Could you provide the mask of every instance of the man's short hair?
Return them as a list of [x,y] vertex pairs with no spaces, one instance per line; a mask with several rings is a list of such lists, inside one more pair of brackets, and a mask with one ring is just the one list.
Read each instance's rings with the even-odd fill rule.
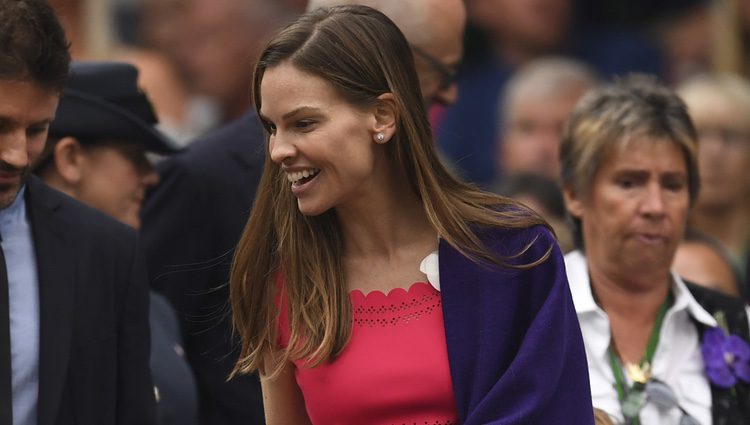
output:
[[28,80],[47,88],[62,91],[68,76],[70,60],[69,45],[61,25],[54,12],[45,0],[0,0],[0,80]]

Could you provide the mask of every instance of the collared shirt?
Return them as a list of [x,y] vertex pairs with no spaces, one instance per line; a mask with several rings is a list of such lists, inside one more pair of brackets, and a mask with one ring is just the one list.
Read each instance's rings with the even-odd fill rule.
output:
[[[699,333],[691,318],[703,324],[713,327],[717,326],[716,320],[698,304],[680,277],[672,272],[673,282],[671,289],[674,296],[674,302],[667,312],[662,325],[661,335],[652,363],[652,374],[674,389],[680,406],[702,425],[710,425],[712,421],[710,386],[704,372],[704,364],[700,350]],[[593,405],[609,414],[615,421],[624,422],[615,387],[615,379],[609,361],[608,352],[611,336],[610,325],[607,314],[596,304],[592,295],[586,258],[580,251],[574,251],[565,256],[567,274],[584,341],[589,368]],[[647,402],[639,416],[643,425],[679,424],[682,414],[678,408],[665,411]]]
[[10,324],[13,409],[13,425],[36,425],[37,419],[39,349],[39,296],[36,260],[31,231],[27,216],[24,198],[25,188],[22,188],[13,203],[7,208],[0,210],[0,232],[8,272],[9,290]]

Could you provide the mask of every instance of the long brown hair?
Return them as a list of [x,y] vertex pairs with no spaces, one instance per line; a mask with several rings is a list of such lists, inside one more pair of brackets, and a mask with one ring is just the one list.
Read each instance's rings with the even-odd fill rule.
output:
[[[454,178],[440,162],[436,154],[409,45],[397,27],[382,13],[365,6],[341,6],[311,11],[284,29],[268,44],[257,63],[253,83],[255,107],[261,109],[260,85],[265,71],[282,63],[290,63],[299,69],[324,78],[345,99],[355,106],[374,104],[380,94],[393,93],[398,111],[397,133],[386,146],[388,158],[400,169],[419,198],[430,221],[444,241],[471,258],[504,264],[486,249],[475,232],[476,227],[524,228],[545,223],[538,215],[508,199],[487,193]],[[280,167],[269,160],[268,154],[252,213],[236,250],[230,280],[231,302],[235,327],[242,339],[241,355],[233,373],[245,373],[257,370],[274,377],[288,360],[305,359],[316,365],[339,354],[347,343],[350,333],[350,303],[341,263],[343,245],[341,231],[333,209],[314,217],[301,214]],[[277,339],[278,289],[282,288],[289,306],[290,338],[287,348],[279,349]],[[546,259],[550,252],[535,262],[520,267],[532,267]]]

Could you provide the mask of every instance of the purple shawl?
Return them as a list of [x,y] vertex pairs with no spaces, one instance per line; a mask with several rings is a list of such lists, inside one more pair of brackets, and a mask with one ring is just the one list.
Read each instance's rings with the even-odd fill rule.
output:
[[483,242],[498,255],[509,257],[520,253],[530,242],[535,241],[526,252],[511,261],[515,264],[526,264],[538,259],[552,246],[551,256],[541,264],[529,270],[515,270],[493,266],[481,266],[465,257],[441,240],[439,250],[440,281],[450,368],[459,416],[463,425],[486,424],[527,424],[586,425],[594,423],[587,364],[583,342],[568,284],[562,256],[553,236],[543,227],[521,230],[488,230],[481,234]]

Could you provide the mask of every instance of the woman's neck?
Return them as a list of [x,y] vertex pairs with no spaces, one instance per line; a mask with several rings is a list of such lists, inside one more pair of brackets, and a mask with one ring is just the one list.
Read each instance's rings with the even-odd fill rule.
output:
[[595,298],[600,307],[606,312],[609,319],[613,340],[623,361],[633,363],[638,363],[644,354],[660,308],[666,299],[670,290],[671,277],[668,273],[641,277],[635,282],[626,280],[618,277],[613,279],[605,274],[591,270],[591,287]]
[[408,288],[413,282],[426,281],[426,277],[420,270],[420,261],[438,247],[437,233],[429,221],[422,205],[414,194],[393,197],[389,196],[371,201],[371,207],[361,209],[337,208],[337,213],[343,236],[344,252],[342,259],[345,276],[349,290],[358,289],[366,293],[376,290],[386,293],[395,288]]
[[428,219],[421,202],[414,196],[397,196],[392,199],[382,199],[372,200],[366,208],[337,208],[337,214],[344,238],[344,249],[346,257],[377,257],[386,258],[395,256],[403,248],[427,240],[437,242],[437,234]]
[[427,216],[423,204],[410,185],[406,176],[384,165],[379,170],[367,185],[362,187],[360,193],[346,202],[336,207],[336,213],[343,236],[344,248],[344,255],[349,258],[388,258],[396,255],[405,248],[414,249],[414,244],[423,245],[428,241],[436,247],[437,235]]

